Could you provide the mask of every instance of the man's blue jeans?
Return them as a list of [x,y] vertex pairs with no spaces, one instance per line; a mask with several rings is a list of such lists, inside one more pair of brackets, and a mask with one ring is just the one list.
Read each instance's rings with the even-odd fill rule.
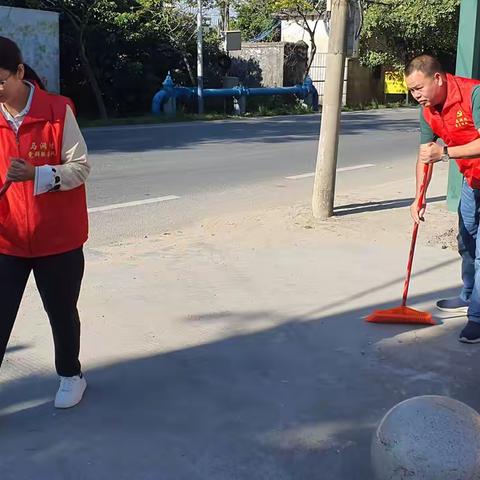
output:
[[462,275],[463,287],[460,296],[462,300],[470,302],[467,315],[470,320],[480,323],[480,234],[479,230],[480,208],[480,190],[471,188],[464,179],[458,212],[459,218],[458,250],[462,258]]

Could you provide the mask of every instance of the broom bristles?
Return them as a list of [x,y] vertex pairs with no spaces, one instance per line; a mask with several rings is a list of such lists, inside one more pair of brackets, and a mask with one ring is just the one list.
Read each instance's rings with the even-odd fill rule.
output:
[[417,324],[436,325],[436,323],[433,319],[431,314],[427,312],[422,312],[405,306],[401,306],[395,308],[375,311],[366,318],[366,321],[372,323],[408,324]]

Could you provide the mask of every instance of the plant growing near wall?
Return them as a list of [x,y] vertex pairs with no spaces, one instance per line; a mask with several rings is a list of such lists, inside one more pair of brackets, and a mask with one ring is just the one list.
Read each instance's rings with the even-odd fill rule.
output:
[[439,57],[447,66],[451,66],[456,54],[460,0],[373,0],[365,3],[364,22],[361,36],[360,51],[360,59],[363,65],[372,67],[383,65],[394,70],[402,69],[406,61],[417,54],[430,53]]
[[242,32],[242,38],[246,41],[251,41],[258,38],[266,42],[278,40],[278,28],[274,28],[278,25],[278,21],[275,17],[275,7],[274,9],[275,0],[235,0],[234,7],[236,11],[236,17],[231,24]]

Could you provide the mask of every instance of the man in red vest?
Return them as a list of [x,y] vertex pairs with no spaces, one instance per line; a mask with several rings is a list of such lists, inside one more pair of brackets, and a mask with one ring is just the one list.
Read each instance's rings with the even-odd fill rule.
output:
[[[443,311],[467,313],[468,321],[460,334],[459,341],[466,343],[480,343],[480,238],[479,234],[480,204],[480,81],[455,76],[445,72],[437,59],[428,55],[422,55],[413,59],[405,68],[405,79],[411,93],[421,106],[420,118],[421,142],[416,169],[416,198],[410,208],[412,217],[417,223],[423,219],[425,205],[418,205],[418,201],[423,173],[424,164],[451,160],[456,162],[460,171],[464,176],[460,203],[458,211],[459,221],[458,249],[462,259],[462,275],[463,287],[458,297],[437,301],[437,308]],[[438,138],[442,140],[445,145],[437,143]]]

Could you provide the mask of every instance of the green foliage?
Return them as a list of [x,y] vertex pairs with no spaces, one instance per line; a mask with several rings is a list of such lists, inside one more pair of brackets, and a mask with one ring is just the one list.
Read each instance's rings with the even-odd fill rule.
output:
[[[60,15],[61,75],[62,92],[73,98],[82,116],[95,116],[99,110],[91,80],[86,73],[85,64],[81,54],[82,44],[109,114],[114,116],[138,114],[149,111],[153,94],[160,89],[167,73],[171,71],[177,84],[191,85],[196,76],[196,23],[195,12],[185,1],[143,0],[8,0],[0,2],[11,6],[58,11]],[[205,34],[205,56],[206,86],[220,86],[220,70],[216,62],[219,54],[219,39],[217,34]]]
[[242,38],[246,41],[251,40],[263,33],[271,31],[262,41],[271,41],[278,40],[278,30],[273,29],[276,22],[274,15],[274,6],[275,0],[241,0],[236,2],[235,7],[237,14],[237,18],[233,21],[232,26],[238,29],[242,32]]
[[299,14],[302,15],[306,13],[321,13],[324,11],[326,2],[324,1],[312,0],[274,0],[274,9],[278,12],[283,12],[286,14],[292,13],[295,15]]
[[296,19],[303,24],[306,17],[310,14],[320,14],[325,11],[326,0],[236,0],[233,4],[237,12],[237,18],[235,22],[235,27],[242,31],[243,39],[250,40],[265,32],[272,31],[262,41],[270,41],[279,39],[279,34],[278,30],[272,29],[279,17],[285,18]]
[[[172,71],[176,84],[191,85],[196,76],[195,0],[0,0],[1,5],[59,11],[61,27],[61,79],[62,91],[73,98],[81,114],[92,117],[98,113],[98,99],[94,94],[95,88],[85,70],[85,59],[81,56],[82,46],[109,113],[115,116],[141,114],[149,111],[152,95],[159,89],[168,71]],[[460,0],[374,0],[366,2],[364,24],[360,46],[362,64],[373,67],[380,65],[390,68],[402,68],[406,60],[416,54],[425,52],[437,55],[447,68],[453,66],[456,49]],[[237,18],[231,26],[242,30],[244,39],[248,40],[271,29],[279,17],[296,18],[323,11],[326,2],[313,0],[231,0],[231,6],[237,11]],[[218,34],[212,32],[205,35],[205,85],[211,87],[220,87],[221,72],[217,61],[220,54]],[[227,0],[205,0],[205,6],[224,6]],[[278,40],[278,30],[273,29],[265,40]]]
[[460,0],[381,0],[367,3],[360,45],[361,61],[364,65],[371,66],[383,65],[388,68],[401,69],[410,58],[421,53],[430,53],[436,55],[448,66],[452,63],[456,52]]

